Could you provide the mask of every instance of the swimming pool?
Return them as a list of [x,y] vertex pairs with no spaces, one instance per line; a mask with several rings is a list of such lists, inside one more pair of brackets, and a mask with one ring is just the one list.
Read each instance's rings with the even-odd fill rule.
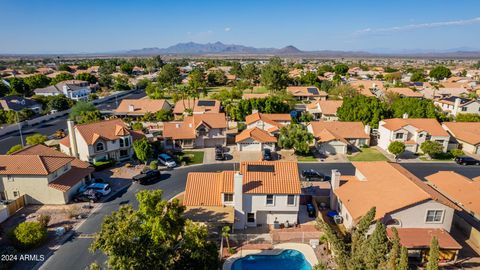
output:
[[272,270],[270,269],[279,270],[311,270],[312,268],[310,264],[307,261],[302,253],[296,250],[287,249],[283,251],[277,255],[249,255],[239,259],[234,262],[231,269],[234,270]]

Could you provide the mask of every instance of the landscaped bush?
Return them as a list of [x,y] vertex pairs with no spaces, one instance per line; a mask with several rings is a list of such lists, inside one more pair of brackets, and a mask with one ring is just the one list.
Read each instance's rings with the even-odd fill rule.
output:
[[93,164],[94,167],[96,171],[100,171],[104,169],[112,167],[115,163],[115,161],[113,160],[106,160],[104,161],[98,161]]
[[158,161],[156,160],[154,160],[150,162],[149,166],[151,170],[157,170],[158,168]]
[[444,152],[440,153],[438,153],[433,156],[434,159],[443,160],[448,160],[453,159],[453,156],[451,152],[442,153]]
[[461,156],[463,156],[465,154],[463,150],[459,149],[452,149],[450,152],[453,157],[455,158]]
[[22,249],[28,249],[36,247],[42,244],[47,238],[47,229],[41,223],[37,222],[23,222],[18,225],[13,231],[14,241],[15,245]]
[[42,215],[38,216],[37,220],[42,226],[46,228],[48,225],[51,219],[50,215],[40,214]]

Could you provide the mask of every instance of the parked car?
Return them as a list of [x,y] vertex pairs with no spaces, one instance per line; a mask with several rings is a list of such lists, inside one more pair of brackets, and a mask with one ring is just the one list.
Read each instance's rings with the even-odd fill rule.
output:
[[158,159],[161,164],[167,166],[169,168],[177,167],[175,166],[177,165],[174,159],[170,155],[163,153],[158,156]]
[[91,190],[95,191],[99,193],[103,196],[107,195],[111,192],[111,188],[109,184],[103,183],[93,183],[87,187],[87,190]]
[[225,158],[225,156],[223,146],[219,145],[216,145],[215,148],[215,160],[224,160]]
[[99,201],[101,197],[101,194],[91,189],[81,193],[74,197],[73,201],[76,202],[89,202],[94,203]]
[[480,165],[480,161],[474,158],[467,156],[463,156],[455,158],[455,162],[458,164],[465,165]]
[[303,170],[301,174],[302,178],[303,178],[308,181],[325,181],[326,179],[325,175],[313,169],[308,169],[310,170]]
[[262,159],[265,160],[270,161],[274,158],[272,158],[272,153],[270,149],[266,148],[267,149],[263,149],[262,154]]
[[160,171],[158,170],[148,170],[146,171],[134,176],[132,179],[137,182],[141,184],[144,184],[152,181],[153,180],[160,178]]
[[313,217],[313,219],[316,215],[315,214],[315,209],[312,203],[308,203],[306,204],[307,212],[309,217]]

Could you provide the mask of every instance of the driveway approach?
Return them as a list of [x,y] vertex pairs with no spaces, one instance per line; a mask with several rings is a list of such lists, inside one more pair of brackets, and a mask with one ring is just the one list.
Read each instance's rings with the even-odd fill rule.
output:
[[[134,195],[139,191],[146,189],[160,189],[164,191],[163,195],[165,199],[170,199],[179,193],[184,191],[185,187],[187,174],[190,172],[207,172],[229,170],[233,170],[233,163],[222,163],[179,168],[169,171],[162,172],[162,180],[151,185],[143,186],[136,184],[131,185],[126,191],[113,197],[110,201],[104,203],[102,208],[88,218],[85,222],[78,230],[79,236],[73,238],[60,247],[46,262],[44,262],[40,269],[57,270],[57,269],[82,270],[96,260],[101,265],[107,258],[100,252],[93,254],[89,253],[88,248],[92,241],[91,235],[97,232],[100,228],[103,218],[119,208],[123,204],[131,204],[137,208],[137,202]],[[410,163],[402,165],[414,174],[421,178],[441,170],[446,170],[455,171],[469,177],[480,176],[480,166],[464,167],[456,164],[448,163],[420,163],[414,164]],[[337,169],[343,174],[354,174],[354,168],[352,164],[348,163],[299,163],[299,171],[312,168],[329,175],[332,169]]]

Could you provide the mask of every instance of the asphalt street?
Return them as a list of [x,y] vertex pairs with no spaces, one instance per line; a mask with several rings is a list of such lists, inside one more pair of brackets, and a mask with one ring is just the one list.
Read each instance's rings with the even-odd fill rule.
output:
[[[32,126],[22,128],[23,140],[27,136],[36,133],[40,133],[48,136],[53,134],[59,129],[67,130],[67,125],[66,121],[69,115],[66,115],[47,122]],[[4,154],[13,146],[17,144],[21,144],[21,138],[18,130],[14,133],[8,134],[9,135],[0,136],[0,154]],[[121,101],[122,99],[127,98],[137,99],[145,96],[145,91],[141,90],[138,90],[117,99],[118,100],[113,99],[110,101],[96,105],[99,110],[111,110],[116,108],[116,103]]]
[[[132,204],[135,208],[138,205],[134,195],[141,190],[148,189],[161,189],[165,199],[170,199],[179,193],[184,191],[186,183],[186,177],[189,172],[207,172],[229,170],[234,170],[233,163],[224,163],[222,164],[213,164],[180,168],[168,171],[162,172],[162,179],[153,184],[144,186],[136,184],[132,184],[126,191],[117,195],[104,203],[102,207],[82,224],[78,230],[79,236],[73,238],[68,241],[57,250],[53,254],[40,268],[47,270],[60,270],[64,269],[75,270],[83,270],[93,262],[103,263],[107,257],[100,252],[93,254],[87,250],[92,241],[92,237],[82,237],[82,235],[91,235],[99,230],[103,219],[107,215],[116,210],[123,204]],[[480,167],[476,166],[465,167],[452,163],[409,163],[401,165],[419,177],[423,178],[428,175],[436,172],[440,170],[455,171],[468,177],[480,176]],[[301,163],[299,166],[299,171],[312,168],[317,170],[325,174],[330,175],[332,169],[337,169],[343,174],[354,174],[354,168],[352,164],[348,163]]]

